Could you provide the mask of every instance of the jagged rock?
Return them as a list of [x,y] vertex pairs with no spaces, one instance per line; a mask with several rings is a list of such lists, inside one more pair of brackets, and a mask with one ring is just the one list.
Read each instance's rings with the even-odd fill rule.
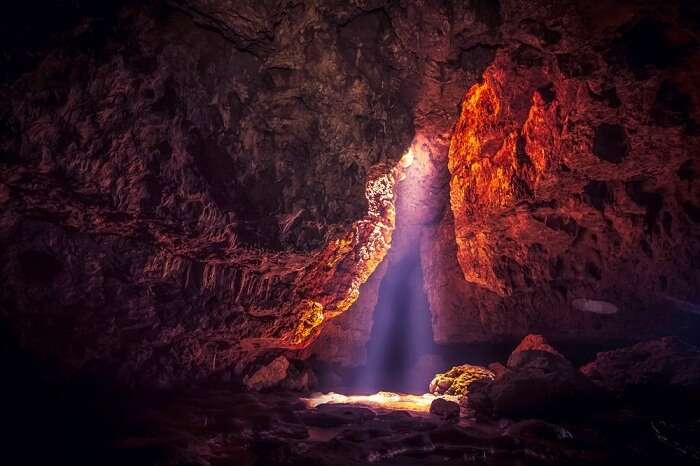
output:
[[530,334],[523,338],[523,339],[513,351],[510,356],[507,363],[507,367],[517,367],[521,362],[521,357],[524,352],[529,351],[533,351],[549,353],[556,356],[563,357],[560,353],[549,344],[542,335],[534,334]]
[[[67,372],[95,366],[131,384],[170,386],[201,381],[241,364],[253,364],[260,351],[305,351],[328,324],[329,336],[319,348],[320,357],[350,365],[360,363],[370,324],[374,289],[366,288],[361,313],[345,321],[338,319],[357,301],[360,290],[388,252],[394,226],[396,183],[408,166],[400,161],[414,141],[434,171],[445,174],[446,142],[456,117],[453,111],[468,86],[477,81],[494,52],[498,20],[493,7],[457,6],[435,3],[424,9],[388,2],[373,5],[315,2],[252,6],[244,1],[177,0],[157,3],[114,2],[92,8],[73,1],[60,21],[44,29],[29,18],[11,19],[1,33],[12,50],[2,57],[0,168],[0,249],[3,310],[27,347],[41,353],[47,342]],[[442,196],[429,196],[422,201],[421,216],[430,217],[443,210],[447,197],[441,180]]]
[[433,400],[430,406],[430,413],[435,415],[444,419],[454,419],[459,417],[460,411],[460,405],[453,401],[448,400],[441,398],[437,398]]
[[290,365],[289,361],[283,356],[279,356],[268,364],[260,368],[251,375],[244,377],[244,383],[250,390],[259,391],[273,387],[281,383],[287,376],[287,372]]
[[557,365],[566,368],[572,366],[561,354],[550,345],[546,341],[542,335],[529,334],[525,337],[513,351],[508,359],[506,367],[513,369],[528,366],[532,361],[537,360],[537,365],[541,365],[545,364],[552,365]]
[[[447,307],[438,322],[456,321],[467,312],[470,337],[476,341],[482,333],[513,336],[539,331],[559,340],[651,338],[679,331],[678,320],[693,322],[685,335],[698,334],[698,319],[679,317],[684,312],[682,302],[700,302],[695,260],[700,249],[699,180],[693,154],[700,143],[700,132],[686,130],[700,122],[700,88],[694,83],[697,64],[686,62],[696,51],[664,38],[673,29],[697,44],[698,28],[686,18],[680,3],[672,2],[665,9],[644,1],[603,26],[600,10],[590,2],[572,15],[565,2],[543,3],[501,2],[506,25],[514,21],[539,27],[503,27],[505,45],[497,50],[480,83],[473,85],[464,97],[449,150],[451,216],[445,216],[443,222],[452,224],[460,269],[467,284],[452,285],[443,293],[467,297]],[[443,334],[457,340],[466,338],[442,328]],[[680,176],[691,165],[693,176]],[[658,45],[657,53],[649,52],[651,43]],[[465,312],[463,302],[471,303]]]
[[[686,1],[630,3],[601,23],[597,2],[552,1],[396,2],[382,0],[343,2],[267,2],[253,6],[245,0],[174,0],[166,2],[68,2],[60,20],[37,24],[32,0],[17,20],[9,10],[1,33],[7,52],[0,57],[0,299],[3,319],[21,346],[61,365],[59,373],[96,372],[129,384],[171,387],[250,371],[262,353],[288,352],[291,359],[312,357],[348,366],[362,364],[384,257],[420,243],[424,283],[433,318],[433,336],[438,343],[479,342],[536,332],[571,340],[634,338],[682,330],[697,335],[698,278],[695,269],[700,231],[699,170],[694,151],[699,144],[695,49],[699,37]],[[397,211],[415,235],[396,228]]]
[[656,340],[643,342],[632,346],[611,351],[598,353],[595,360],[581,368],[581,372],[598,386],[620,397],[635,398],[651,408],[679,404],[685,410],[690,410],[700,402],[700,350],[674,337],[667,337]]
[[581,410],[597,396],[595,388],[571,363],[544,341],[543,337],[530,335],[526,337],[511,355],[505,371],[493,380],[483,380],[473,384],[465,401],[466,405],[476,412],[477,416],[486,417],[490,416],[520,418],[543,416],[554,417]]
[[478,380],[487,379],[492,380],[495,376],[493,372],[483,367],[464,364],[465,365],[456,366],[444,373],[437,373],[429,385],[429,392],[438,395],[443,395],[464,396],[469,392],[469,388],[471,384]]
[[495,362],[488,365],[487,368],[494,373],[494,377],[497,378],[505,372],[506,368],[504,365],[499,362]]

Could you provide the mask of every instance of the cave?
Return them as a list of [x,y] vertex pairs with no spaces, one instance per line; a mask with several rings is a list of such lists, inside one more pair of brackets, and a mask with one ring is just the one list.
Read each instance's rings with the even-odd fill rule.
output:
[[700,459],[700,185],[697,177],[700,148],[700,10],[694,1],[472,0],[309,0],[305,2],[233,0],[28,0],[5,5],[0,21],[0,349],[5,456],[11,464],[210,466],[508,464],[539,465],[697,464]]
[[418,251],[414,250],[389,269],[381,284],[377,303],[373,312],[373,328],[367,346],[367,384],[375,391],[381,390],[407,392],[416,392],[423,388],[420,380],[415,381],[410,379],[410,371],[416,365],[420,358],[430,355],[433,344],[432,330],[427,300],[423,287]]

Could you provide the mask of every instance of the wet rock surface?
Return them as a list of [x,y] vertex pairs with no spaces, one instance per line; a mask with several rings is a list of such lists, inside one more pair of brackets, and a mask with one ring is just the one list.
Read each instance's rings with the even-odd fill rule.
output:
[[304,408],[292,394],[243,394],[221,389],[209,389],[143,399],[128,406],[130,417],[104,446],[105,453],[100,464],[154,464],[174,466],[215,464],[219,465],[262,466],[306,464],[336,466],[366,464],[391,465],[483,464],[562,465],[652,463],[657,461],[677,465],[693,465],[698,459],[700,426],[697,421],[685,419],[667,419],[621,411],[590,412],[585,418],[553,422],[533,419],[520,421],[475,422],[464,418],[457,422],[432,415],[348,406],[322,405],[315,409]]
[[[459,419],[443,413],[455,413],[455,405],[438,398],[447,409],[429,415],[426,404],[396,408],[359,402],[323,403],[311,409],[310,398],[299,399],[299,394],[281,391],[248,393],[226,387],[204,387],[182,391],[128,391],[121,388],[85,384],[49,385],[35,372],[36,361],[18,354],[2,364],[11,376],[1,385],[4,422],[13,427],[6,435],[5,454],[23,459],[24,464],[125,465],[163,466],[212,465],[262,466],[281,465],[354,465],[358,464],[407,465],[457,464],[584,465],[654,464],[695,465],[700,458],[700,417],[691,410],[649,410],[633,402],[634,393],[625,390],[615,402],[591,403],[583,409],[569,409],[560,403],[558,417],[532,415],[521,419],[497,418],[476,418],[469,404],[462,407]],[[636,358],[624,357],[628,374],[656,364],[651,349],[663,359],[692,356],[694,350],[678,342],[662,340],[603,354],[618,360],[622,355],[637,354]],[[659,396],[651,394],[650,403],[659,402]],[[37,437],[41,439],[43,448],[36,448]],[[379,401],[393,399],[386,393]]]

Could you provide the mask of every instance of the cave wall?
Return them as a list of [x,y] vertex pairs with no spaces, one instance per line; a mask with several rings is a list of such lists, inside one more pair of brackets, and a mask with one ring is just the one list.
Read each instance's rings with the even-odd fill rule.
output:
[[[261,348],[303,347],[327,314],[342,313],[357,297],[357,290],[387,251],[393,222],[393,187],[397,161],[411,140],[413,93],[398,79],[411,73],[391,49],[398,46],[380,12],[366,14],[354,7],[340,20],[314,6],[283,6],[279,11],[258,10],[261,28],[253,33],[242,16],[231,22],[226,33],[201,25],[173,5],[118,5],[107,11],[80,12],[49,39],[23,44],[25,55],[10,59],[18,73],[7,73],[2,89],[2,215],[2,317],[23,345],[43,353],[70,372],[81,369],[117,373],[126,382],[163,386],[210,377],[233,378],[235,363],[255,359]],[[364,42],[347,43],[358,23],[366,35]],[[228,37],[237,29],[255,39],[243,44]],[[226,5],[231,9],[249,8],[246,2]],[[356,60],[364,52],[371,61]]]
[[465,284],[461,289],[476,307],[472,315],[480,320],[471,337],[460,334],[451,339],[481,339],[485,333],[496,337],[519,336],[535,330],[557,339],[588,340],[635,339],[676,332],[695,339],[698,327],[698,291],[700,242],[697,211],[699,202],[696,172],[698,152],[698,10],[691,2],[582,2],[572,9],[560,2],[502,2],[504,19],[502,31],[505,43],[485,72],[482,82],[471,87],[465,96],[449,151],[451,217],[444,222],[454,224],[458,260]]
[[[32,13],[44,2],[27,3],[5,21],[10,53],[3,55],[5,69],[0,97],[3,124],[0,232],[3,323],[24,347],[39,354],[68,374],[80,371],[110,376],[133,385],[169,386],[204,379],[239,380],[284,352],[301,350],[313,342],[328,321],[343,314],[359,296],[359,290],[388,251],[395,218],[395,181],[406,175],[399,161],[418,133],[439,134],[443,147],[466,84],[475,82],[492,53],[473,48],[473,38],[493,32],[495,8],[479,1],[465,4],[372,2],[251,3],[243,1],[107,2],[103,8],[75,1],[50,8],[62,21],[32,24]],[[463,53],[479,56],[478,72]]]
[[[376,0],[289,2],[182,0],[166,2],[107,2],[98,6],[72,0],[42,11],[55,21],[31,21],[41,2],[26,2],[2,21],[5,44],[0,99],[0,310],[3,324],[19,343],[69,374],[85,371],[137,385],[168,386],[204,380],[260,382],[304,370],[295,360],[313,358],[348,366],[362,364],[382,274],[409,248],[420,248],[425,290],[431,307],[434,339],[442,344],[516,338],[534,330],[562,340],[633,339],[656,333],[697,333],[698,227],[697,146],[697,7],[690,1],[603,2],[490,0],[409,2]],[[606,316],[580,310],[600,302],[612,303],[619,312]]]

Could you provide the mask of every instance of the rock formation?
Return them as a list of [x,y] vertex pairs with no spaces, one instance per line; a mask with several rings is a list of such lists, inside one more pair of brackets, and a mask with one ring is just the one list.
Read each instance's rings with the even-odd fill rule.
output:
[[700,350],[674,337],[668,337],[660,339],[642,342],[632,346],[598,354],[595,360],[581,368],[581,372],[600,387],[619,398],[636,399],[647,409],[662,410],[674,406],[687,413],[695,412],[700,400]]
[[247,383],[260,388],[290,377],[289,386],[304,387],[311,377],[300,359],[314,358],[345,366],[362,365],[380,282],[390,263],[409,248],[420,248],[424,285],[431,309],[434,339],[439,343],[513,340],[535,331],[559,340],[586,341],[632,340],[664,334],[698,335],[699,196],[697,177],[698,9],[692,1],[603,2],[494,0],[403,2],[373,0],[254,3],[247,1],[177,0],[149,3],[109,1],[97,6],[75,1],[41,10],[49,20],[35,21],[31,0],[4,20],[0,108],[0,316],[12,339],[67,375],[82,371],[130,384],[163,387],[206,380]]
[[677,331],[689,318],[699,298],[696,258],[700,249],[696,208],[698,197],[694,169],[698,146],[697,113],[697,29],[687,3],[634,5],[616,2],[577,3],[575,9],[563,2],[542,2],[538,8],[523,2],[502,2],[504,43],[483,75],[483,81],[468,89],[449,150],[451,208],[460,267],[485,332],[495,335],[516,335],[535,330],[560,339],[610,339]]
[[592,382],[579,372],[567,359],[554,349],[540,335],[528,335],[510,355],[506,369],[496,377],[484,378],[471,384],[467,396],[462,399],[462,403],[472,409],[478,417],[528,418],[533,417],[563,417],[576,412],[583,412],[600,399],[600,395]]
[[438,373],[429,384],[428,392],[437,395],[444,395],[463,396],[467,395],[471,384],[479,380],[494,380],[495,374],[489,370],[482,367],[465,364],[464,365],[456,366],[444,373]]

